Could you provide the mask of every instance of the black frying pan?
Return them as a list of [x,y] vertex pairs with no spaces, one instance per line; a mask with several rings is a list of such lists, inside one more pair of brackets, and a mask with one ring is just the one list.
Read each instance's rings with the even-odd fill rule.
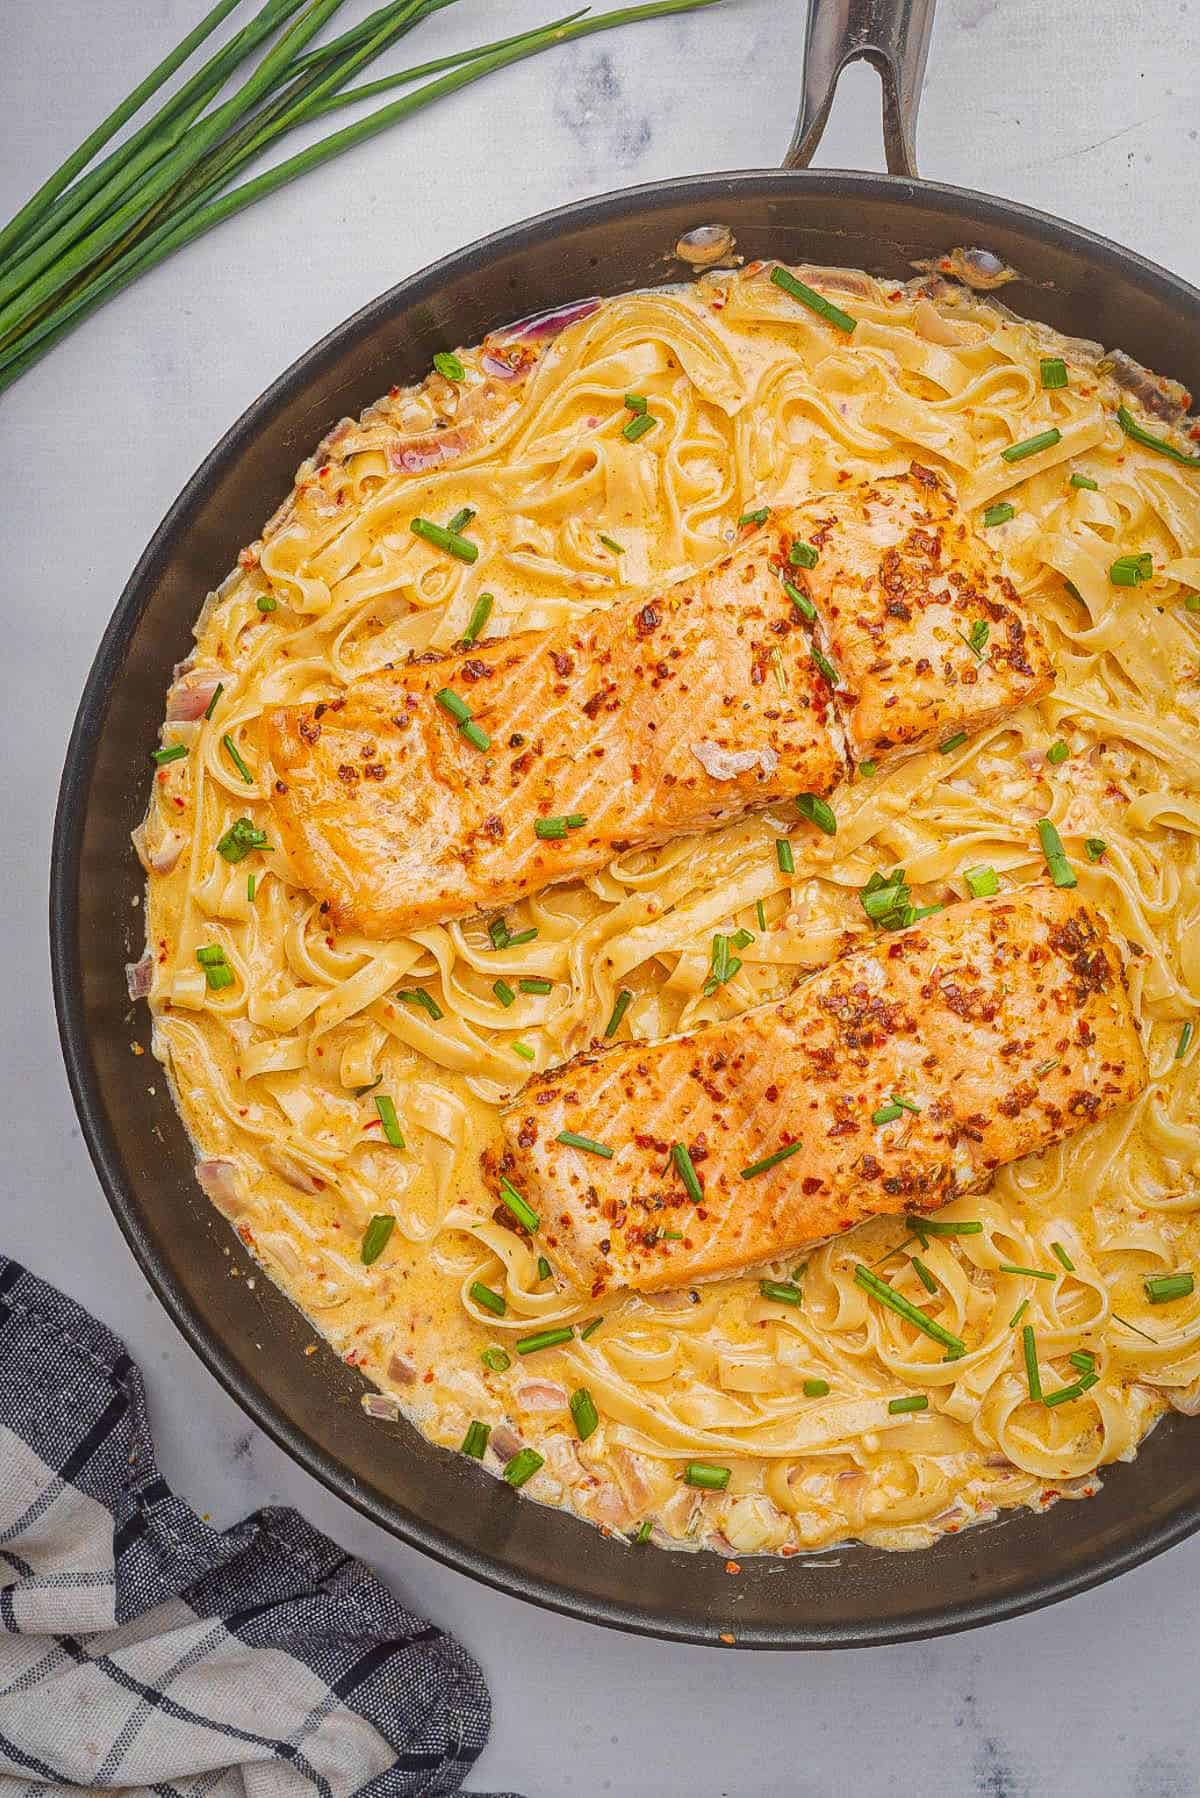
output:
[[[115,1214],[149,1280],[196,1351],[260,1426],[338,1494],[409,1543],[511,1593],[600,1623],[701,1642],[732,1634],[742,1646],[823,1647],[910,1639],[1002,1618],[1084,1589],[1178,1542],[1200,1524],[1200,1459],[1194,1425],[1174,1416],[1154,1430],[1134,1463],[1107,1469],[1099,1497],[978,1527],[925,1551],[895,1555],[858,1545],[822,1557],[748,1558],[733,1580],[718,1556],[631,1549],[567,1515],[537,1506],[405,1426],[385,1427],[361,1412],[362,1380],[329,1350],[303,1355],[313,1331],[270,1282],[230,1278],[230,1254],[245,1274],[254,1267],[195,1184],[192,1151],[160,1079],[149,1096],[146,1060],[130,1055],[130,1038],[147,1039],[145,1013],[131,1017],[121,962],[140,953],[142,875],[128,840],[146,805],[146,769],[174,661],[186,654],[197,605],[288,490],[295,466],[339,417],[356,413],[392,383],[419,380],[445,343],[472,343],[506,321],[587,296],[679,281],[688,271],[672,255],[678,240],[702,224],[728,225],[745,256],[846,265],[906,278],[914,261],[981,244],[1024,274],[1005,301],[1063,331],[1101,340],[1200,391],[1200,292],[1100,237],[1009,203],[916,179],[911,141],[934,0],[810,0],[804,101],[787,171],[708,175],[652,185],[564,208],[482,240],[384,294],[306,353],[237,422],[195,474],[157,531],[118,604],[88,679],[66,758],[54,842],[51,919],[55,995],[66,1062],[85,1137]],[[862,55],[883,75],[889,176],[801,172],[815,148],[841,67]]]

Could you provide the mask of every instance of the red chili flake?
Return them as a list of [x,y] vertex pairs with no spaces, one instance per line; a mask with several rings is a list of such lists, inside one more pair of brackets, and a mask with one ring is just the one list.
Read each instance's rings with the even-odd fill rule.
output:
[[725,1563],[725,1572],[730,1575],[738,1575],[741,1571],[740,1563],[735,1560],[731,1559]]

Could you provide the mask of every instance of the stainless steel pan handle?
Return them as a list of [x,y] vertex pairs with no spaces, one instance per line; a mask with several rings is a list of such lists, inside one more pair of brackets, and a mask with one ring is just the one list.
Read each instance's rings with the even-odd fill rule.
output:
[[809,0],[802,100],[794,135],[783,165],[786,169],[808,167],[825,128],[841,72],[851,61],[866,60],[876,68],[882,81],[884,144],[889,173],[917,177],[915,138],[918,109],[936,0]]

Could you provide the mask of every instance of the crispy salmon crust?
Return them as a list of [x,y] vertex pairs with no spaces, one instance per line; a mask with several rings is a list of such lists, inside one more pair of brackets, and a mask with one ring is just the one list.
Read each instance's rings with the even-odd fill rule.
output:
[[[541,1216],[540,1239],[568,1279],[594,1296],[619,1287],[650,1292],[720,1275],[780,1256],[880,1214],[930,1211],[987,1184],[998,1167],[1068,1136],[1143,1091],[1147,1070],[1117,948],[1097,913],[1073,892],[1036,884],[1004,896],[958,904],[897,934],[881,933],[812,977],[787,998],[685,1036],[587,1054],[531,1080],[504,1121],[501,1170]],[[695,1202],[672,1150],[685,1144],[701,1191]],[[557,1141],[564,1130],[612,1149],[612,1159]],[[745,1171],[797,1143],[802,1145],[762,1172]]]
[[[1046,690],[1052,681],[1045,651],[988,548],[978,542],[939,478],[915,464],[908,474],[863,484],[770,521],[725,561],[648,599],[640,595],[545,633],[525,633],[369,675],[330,703],[276,708],[266,715],[267,782],[277,833],[296,877],[328,907],[334,921],[380,939],[503,905],[550,885],[600,869],[617,853],[706,829],[799,792],[828,796],[857,760],[885,758],[973,729]],[[969,629],[978,619],[988,624],[987,644],[972,649]]]
[[[362,679],[332,704],[275,709],[265,721],[277,833],[301,882],[330,905],[334,918],[378,938],[493,907],[605,865],[616,853],[705,828],[800,791],[828,794],[847,771],[827,682],[811,658],[808,630],[765,555],[733,559],[650,600],[625,601],[549,632],[525,633]],[[489,746],[474,744],[435,696],[447,688],[466,706]],[[537,835],[537,820],[581,818],[550,839]]]
[[877,480],[855,490],[855,529],[848,529],[840,497],[806,506],[793,525],[819,551],[816,565],[796,576],[818,611],[817,634],[838,675],[837,701],[852,761],[887,758],[901,752],[933,747],[962,732],[970,736],[1018,706],[1043,696],[1054,684],[1049,654],[1033,624],[1022,615],[1018,596],[989,546],[978,536],[938,475],[914,462],[907,475]]

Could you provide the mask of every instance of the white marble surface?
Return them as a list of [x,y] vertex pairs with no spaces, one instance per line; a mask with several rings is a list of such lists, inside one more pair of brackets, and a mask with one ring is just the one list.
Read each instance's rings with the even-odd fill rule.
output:
[[[0,538],[7,595],[0,815],[3,1102],[8,1153],[0,1244],[91,1306],[124,1335],[145,1370],[164,1470],[181,1491],[222,1524],[265,1500],[290,1501],[372,1563],[413,1603],[460,1633],[483,1663],[495,1698],[494,1738],[471,1783],[529,1794],[740,1795],[929,1793],[935,1795],[1179,1798],[1200,1788],[1193,1678],[1200,1628],[1190,1580],[1200,1575],[1200,1540],[1094,1593],[1033,1617],[937,1643],[836,1655],[727,1656],[624,1637],[539,1612],[479,1587],[402,1547],[322,1490],[250,1426],[176,1334],[138,1274],[95,1183],[70,1107],[53,1024],[44,933],[47,860],[56,786],[71,716],[101,629],[148,535],[205,451],[262,387],[320,333],[390,283],[483,231],[577,196],[689,171],[776,163],[789,136],[804,19],[800,0],[729,0],[714,11],[593,40],[515,69],[434,109],[208,237],[109,306],[0,401]],[[919,139],[925,173],[1022,199],[1127,241],[1194,280],[1200,279],[1196,194],[1200,3],[1187,0],[941,0]],[[7,0],[0,77],[0,214],[6,214],[201,11],[197,0]],[[846,79],[822,160],[851,167],[879,166],[875,77],[860,69]],[[421,34],[437,46],[478,41],[552,14],[555,0],[464,0]]]

